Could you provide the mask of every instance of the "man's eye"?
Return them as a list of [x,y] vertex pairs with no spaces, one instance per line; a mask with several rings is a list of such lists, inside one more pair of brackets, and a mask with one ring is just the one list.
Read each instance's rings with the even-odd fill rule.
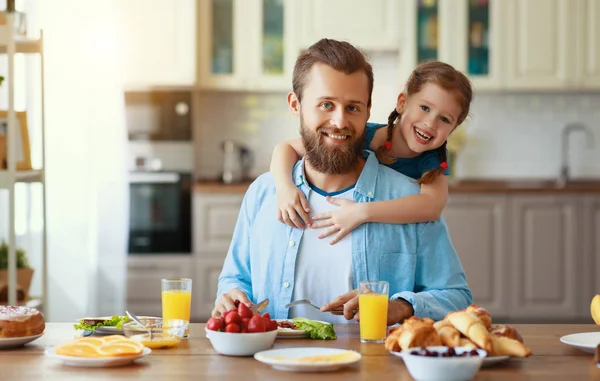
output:
[[429,107],[425,105],[421,105],[423,106],[420,106],[422,110],[427,112],[428,110],[429,112]]
[[355,112],[359,110],[358,107],[354,106],[348,106],[348,110],[352,112]]
[[321,107],[325,109],[328,109],[332,107],[332,104],[328,102],[325,102],[321,104]]
[[450,124],[450,123],[449,119],[445,117],[441,117],[441,120],[445,123]]

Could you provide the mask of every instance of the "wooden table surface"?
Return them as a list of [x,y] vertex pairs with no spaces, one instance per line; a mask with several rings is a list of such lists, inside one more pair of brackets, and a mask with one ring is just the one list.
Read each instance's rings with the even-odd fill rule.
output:
[[[0,380],[109,380],[113,381],[138,379],[153,380],[284,380],[288,381],[305,380],[386,380],[407,381],[412,379],[401,359],[388,353],[382,344],[360,344],[357,325],[334,327],[339,338],[334,341],[323,341],[303,339],[277,339],[273,348],[317,346],[350,349],[360,352],[363,356],[361,362],[331,373],[294,373],[278,371],[249,357],[226,357],[215,352],[204,334],[204,324],[191,324],[191,338],[173,349],[158,350],[128,366],[113,368],[80,368],[64,366],[56,360],[44,356],[45,348],[63,343],[78,335],[71,323],[48,323],[43,337],[19,349],[0,350]],[[563,344],[558,340],[563,335],[582,332],[600,332],[600,327],[593,325],[515,325],[534,354],[530,358],[511,360],[481,369],[474,380],[600,380],[600,369],[595,366],[592,355]]]

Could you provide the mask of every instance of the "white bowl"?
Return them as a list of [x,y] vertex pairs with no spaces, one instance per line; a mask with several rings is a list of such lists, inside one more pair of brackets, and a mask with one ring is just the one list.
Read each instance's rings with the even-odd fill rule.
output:
[[230,356],[251,356],[258,352],[271,348],[276,338],[278,332],[277,330],[261,333],[229,333],[209,330],[205,328],[206,334],[214,349],[219,353]]
[[[402,357],[409,372],[416,381],[461,381],[470,380],[475,377],[487,353],[485,350],[477,349],[478,356],[452,357],[429,357],[411,354],[411,352],[422,349],[420,348],[411,348],[401,352]],[[440,352],[447,351],[449,348],[445,346],[424,347],[431,352]],[[454,347],[457,354],[471,351],[471,349],[464,347]]]

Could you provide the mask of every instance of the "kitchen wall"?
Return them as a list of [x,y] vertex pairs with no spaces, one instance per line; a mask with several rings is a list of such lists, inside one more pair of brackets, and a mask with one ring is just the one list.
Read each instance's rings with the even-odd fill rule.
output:
[[[468,141],[458,158],[456,174],[458,178],[554,178],[560,170],[561,130],[569,122],[583,122],[593,131],[595,138],[594,149],[589,148],[584,134],[580,132],[573,133],[570,146],[571,173],[573,177],[600,177],[600,93],[476,93],[471,109],[471,117],[463,128],[467,129]],[[219,177],[221,157],[219,142],[225,139],[234,139],[247,144],[256,154],[255,176],[268,170],[272,149],[280,141],[298,136],[299,121],[287,110],[286,93],[254,93],[206,92],[198,97],[196,106],[200,121],[195,127],[196,163],[197,177]],[[396,97],[402,86],[393,84],[403,83],[398,77],[396,56],[391,54],[370,54],[375,74],[375,84],[371,121],[385,122],[396,101]]]

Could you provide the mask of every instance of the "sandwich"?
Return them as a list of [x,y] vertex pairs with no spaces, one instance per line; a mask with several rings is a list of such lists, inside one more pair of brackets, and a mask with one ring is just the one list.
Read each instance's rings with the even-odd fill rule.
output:
[[81,330],[93,332],[100,327],[107,326],[116,327],[117,329],[121,329],[122,324],[130,320],[127,316],[113,316],[109,318],[107,317],[98,318],[92,317],[88,317],[80,319],[78,323],[73,326],[77,330]]

